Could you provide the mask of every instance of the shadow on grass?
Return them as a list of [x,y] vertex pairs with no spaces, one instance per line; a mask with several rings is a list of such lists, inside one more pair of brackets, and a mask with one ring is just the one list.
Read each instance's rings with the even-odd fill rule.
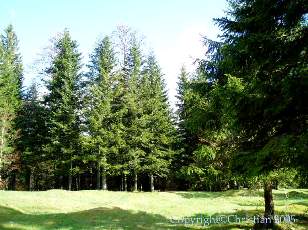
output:
[[196,198],[212,198],[225,197],[229,197],[243,195],[247,195],[245,194],[249,192],[246,190],[227,190],[229,191],[217,192],[199,192],[195,191],[191,192],[171,192],[169,193],[173,193],[187,199]]
[[[226,197],[243,196],[247,197],[250,196],[263,197],[263,191],[261,190],[253,190],[244,189],[240,190],[231,190],[220,192],[195,192],[197,191],[189,192],[171,192],[173,193],[181,196],[188,199],[193,198],[209,198]],[[273,194],[274,198],[274,199],[278,200],[293,199],[303,199],[308,201],[308,193],[297,191],[284,192],[283,190],[278,190],[278,194],[277,192]]]
[[161,229],[191,229],[184,226],[178,226],[173,224],[167,219],[161,215],[151,214],[144,212],[136,212],[128,210],[124,210],[116,207],[112,208],[97,208],[78,212],[50,214],[26,214],[11,208],[0,206],[0,229],[6,230],[11,229],[17,230],[30,229],[42,229],[47,230],[64,229],[77,230],[82,229],[86,230],[97,229]]
[[[179,222],[172,220],[173,223],[168,219],[163,216],[155,214],[151,214],[144,212],[125,210],[116,207],[110,208],[97,208],[78,212],[50,214],[25,214],[11,208],[0,206],[0,229],[7,230],[39,229],[50,230],[62,229],[73,230],[77,230],[82,229],[86,230],[97,229],[150,229],[172,229],[202,229],[217,230],[240,229],[252,229],[254,222],[253,216],[261,215],[263,214],[256,211],[241,211],[225,213],[217,213],[212,215],[212,218],[216,218],[216,222],[212,222],[208,219],[209,223],[205,223],[205,218],[210,218],[202,214],[197,214],[186,218],[186,226],[181,218]],[[303,215],[304,216],[296,216],[297,222],[291,224],[293,228],[290,229],[298,229],[299,226],[303,229],[308,226],[308,217]],[[229,223],[224,223],[217,221],[220,216],[231,217]],[[194,225],[189,222],[191,219],[195,220]],[[200,223],[200,218],[203,218],[203,222]],[[274,229],[286,229],[278,227]],[[199,222],[196,223],[197,218],[199,218]]]

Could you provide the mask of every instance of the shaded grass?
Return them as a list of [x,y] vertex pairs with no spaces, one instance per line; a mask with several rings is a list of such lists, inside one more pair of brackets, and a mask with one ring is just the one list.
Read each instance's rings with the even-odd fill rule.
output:
[[[20,230],[33,229],[43,230],[60,229],[64,230],[83,229],[195,229],[251,229],[253,225],[252,220],[238,222],[224,223],[212,223],[208,225],[204,223],[189,223],[189,218],[195,220],[201,216],[222,216],[235,215],[240,218],[247,216],[263,215],[263,199],[261,190],[232,190],[224,192],[179,192],[141,193],[94,191],[84,191],[72,192],[60,190],[51,190],[44,192],[24,192],[0,191],[0,229],[13,229]],[[280,225],[282,229],[296,229],[301,230],[308,229],[308,190],[275,190],[274,195],[276,214],[283,215],[296,215],[297,223],[284,223]],[[181,220],[176,223],[172,220]]]
[[112,208],[96,208],[88,210],[68,213],[50,214],[25,214],[10,208],[0,207],[0,223],[1,229],[12,229],[16,230],[31,229],[44,229],[48,230],[59,229],[109,229],[189,229],[183,226],[179,228],[177,226],[169,224],[167,220],[163,216],[156,214],[149,214],[145,212],[137,212],[129,210],[124,210],[116,207]]

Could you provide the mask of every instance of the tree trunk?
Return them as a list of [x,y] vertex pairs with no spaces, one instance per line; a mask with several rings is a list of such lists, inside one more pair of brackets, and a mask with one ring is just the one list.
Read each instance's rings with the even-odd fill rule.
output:
[[29,184],[29,191],[33,191],[33,176],[34,178],[33,170],[31,167],[30,169]]
[[70,192],[72,189],[72,167],[73,169],[72,162],[72,158],[70,161],[70,169],[68,181],[68,188]]
[[[63,180],[64,182],[63,177],[61,174],[58,181],[59,186],[60,184],[60,189],[63,190],[63,185],[64,184]],[[48,177],[45,177],[45,181],[46,179]],[[57,185],[57,187],[58,187],[58,186]]]
[[103,169],[102,174],[102,188],[103,190],[107,190],[107,186],[106,175],[106,171],[107,170]]
[[99,163],[98,162],[97,171],[97,187],[96,185],[97,190],[100,190],[101,189],[101,185],[100,181],[101,177],[101,168]]
[[93,174],[91,172],[90,177],[90,189],[94,188],[93,187]]
[[124,174],[124,191],[127,191],[127,176],[128,175]]
[[80,174],[78,174],[78,188],[79,190],[81,185],[80,184]]
[[274,205],[272,191],[272,182],[270,181],[266,181],[264,184],[264,194],[265,208],[264,217],[269,218],[267,217],[273,218],[274,216]]
[[154,192],[154,177],[152,173],[150,175],[150,191],[153,192]]
[[264,198],[265,206],[264,217],[260,217],[255,224],[253,229],[273,229],[274,227],[274,207],[272,191],[272,182],[268,180],[264,181]]
[[16,171],[15,170],[11,172],[12,176],[11,177],[11,188],[10,189],[15,191],[16,189]]
[[121,182],[120,191],[123,191],[124,189],[124,183],[123,174],[121,177]]
[[138,176],[136,171],[134,174],[135,179],[134,177],[134,190],[135,192],[138,191]]
[[79,175],[76,177],[75,177],[76,191],[79,191],[79,184],[78,179]]

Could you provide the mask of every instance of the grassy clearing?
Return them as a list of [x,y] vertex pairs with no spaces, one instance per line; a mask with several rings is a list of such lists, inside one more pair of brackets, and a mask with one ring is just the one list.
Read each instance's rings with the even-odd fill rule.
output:
[[[210,193],[211,192],[171,192],[139,193],[92,191],[83,191],[73,192],[58,190],[51,190],[44,192],[30,192],[0,191],[0,229],[8,229],[21,230],[30,229],[47,230],[56,229],[67,230],[84,229],[88,230],[97,229],[203,229],[204,220],[202,224],[199,219],[211,215],[217,217],[223,215],[236,215],[239,219],[247,216],[252,217],[263,212],[263,204],[262,191],[255,191],[245,190]],[[308,229],[308,190],[280,190],[274,192],[275,206],[277,214],[284,215],[296,215],[297,222],[280,225],[284,229],[296,229],[301,230]],[[252,220],[236,223],[235,216],[231,216],[229,224],[209,224],[206,229],[250,229],[253,225]],[[190,217],[184,220],[189,222],[198,220],[199,224],[179,224],[184,217]]]

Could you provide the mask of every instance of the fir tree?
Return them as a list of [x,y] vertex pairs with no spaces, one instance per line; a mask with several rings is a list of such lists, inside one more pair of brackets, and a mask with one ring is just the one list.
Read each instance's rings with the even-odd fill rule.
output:
[[154,192],[154,180],[155,176],[160,177],[166,176],[169,171],[171,157],[174,153],[172,148],[174,143],[175,131],[172,120],[171,113],[169,109],[166,91],[160,68],[157,63],[154,56],[150,55],[148,58],[142,82],[142,107],[143,111],[142,118],[145,128],[142,135],[143,147],[146,154],[143,161],[143,168],[144,172],[148,173],[150,180],[150,190]]
[[142,61],[141,51],[138,42],[134,41],[131,46],[130,51],[128,57],[128,68],[129,77],[128,90],[125,98],[127,107],[127,113],[125,118],[126,132],[126,141],[128,145],[127,160],[127,168],[130,173],[133,174],[134,180],[134,185],[133,190],[137,192],[138,184],[138,174],[141,170],[141,158],[144,154],[144,152],[141,148],[141,144],[142,128],[140,125],[140,118],[142,114],[140,95],[140,84]]
[[22,65],[21,58],[18,51],[18,41],[15,33],[11,25],[5,29],[4,33],[1,37],[0,48],[0,184],[1,182],[1,175],[5,166],[7,166],[12,163],[10,159],[13,159],[12,155],[15,150],[15,140],[17,137],[17,129],[15,125],[15,121],[18,110],[19,111],[21,104],[22,78]]
[[117,84],[115,85],[113,107],[114,122],[113,131],[115,135],[115,142],[114,149],[115,149],[118,161],[114,168],[121,172],[122,179],[121,186],[121,190],[127,191],[127,178],[130,173],[134,173],[135,186],[137,182],[137,174],[139,162],[137,155],[140,153],[136,144],[136,138],[139,134],[139,132],[136,128],[135,122],[139,112],[138,104],[138,84],[141,67],[141,53],[139,43],[135,33],[129,28],[124,26],[120,26],[115,33],[116,35],[116,39],[120,52],[120,58],[119,56],[121,70],[117,74]]
[[273,171],[283,168],[303,167],[305,157],[304,153],[307,149],[307,107],[304,102],[308,95],[307,68],[307,20],[305,16],[307,12],[307,5],[305,1],[291,1],[259,0],[250,1],[242,0],[232,0],[230,4],[229,16],[215,20],[224,32],[222,37],[225,45],[222,50],[223,57],[220,62],[223,72],[233,75],[232,79],[242,84],[242,90],[237,96],[232,110],[235,111],[236,125],[238,129],[238,149],[235,153],[234,160],[235,170],[245,175],[264,175],[264,183],[265,217],[274,219],[274,206],[272,193],[273,181]]
[[[87,116],[89,128],[89,132],[92,148],[94,150],[97,163],[97,189],[100,189],[100,182],[102,179],[102,189],[107,190],[106,175],[110,167],[109,162],[110,162],[111,146],[113,138],[112,131],[112,108],[114,76],[113,73],[116,63],[115,62],[115,57],[111,42],[110,43],[109,37],[105,37],[98,45],[91,56],[91,62],[89,75],[93,79],[90,86],[89,102]],[[102,174],[100,173],[102,168]]]
[[45,108],[39,98],[36,84],[32,84],[28,90],[23,98],[23,102],[22,107],[18,115],[17,125],[20,130],[20,134],[18,138],[18,149],[21,153],[21,161],[23,166],[22,170],[25,172],[26,176],[25,180],[28,181],[28,186],[27,186],[30,191],[36,188],[35,185],[37,181],[38,171],[43,170],[43,164],[46,160],[45,153],[43,148],[46,143],[47,145],[46,132],[47,127],[46,122],[47,112]]
[[[47,86],[49,93],[44,99],[49,111],[49,131],[50,139],[47,148],[51,156],[55,163],[55,167],[59,170],[62,179],[63,173],[68,177],[68,189],[72,190],[72,178],[74,161],[78,156],[79,151],[80,119],[79,115],[80,111],[80,102],[79,98],[80,80],[81,75],[80,72],[80,54],[77,49],[77,45],[76,41],[72,40],[69,33],[66,29],[63,34],[55,40],[54,49],[54,57],[50,67],[46,70],[46,74],[51,77]],[[63,183],[60,181],[61,187]]]

